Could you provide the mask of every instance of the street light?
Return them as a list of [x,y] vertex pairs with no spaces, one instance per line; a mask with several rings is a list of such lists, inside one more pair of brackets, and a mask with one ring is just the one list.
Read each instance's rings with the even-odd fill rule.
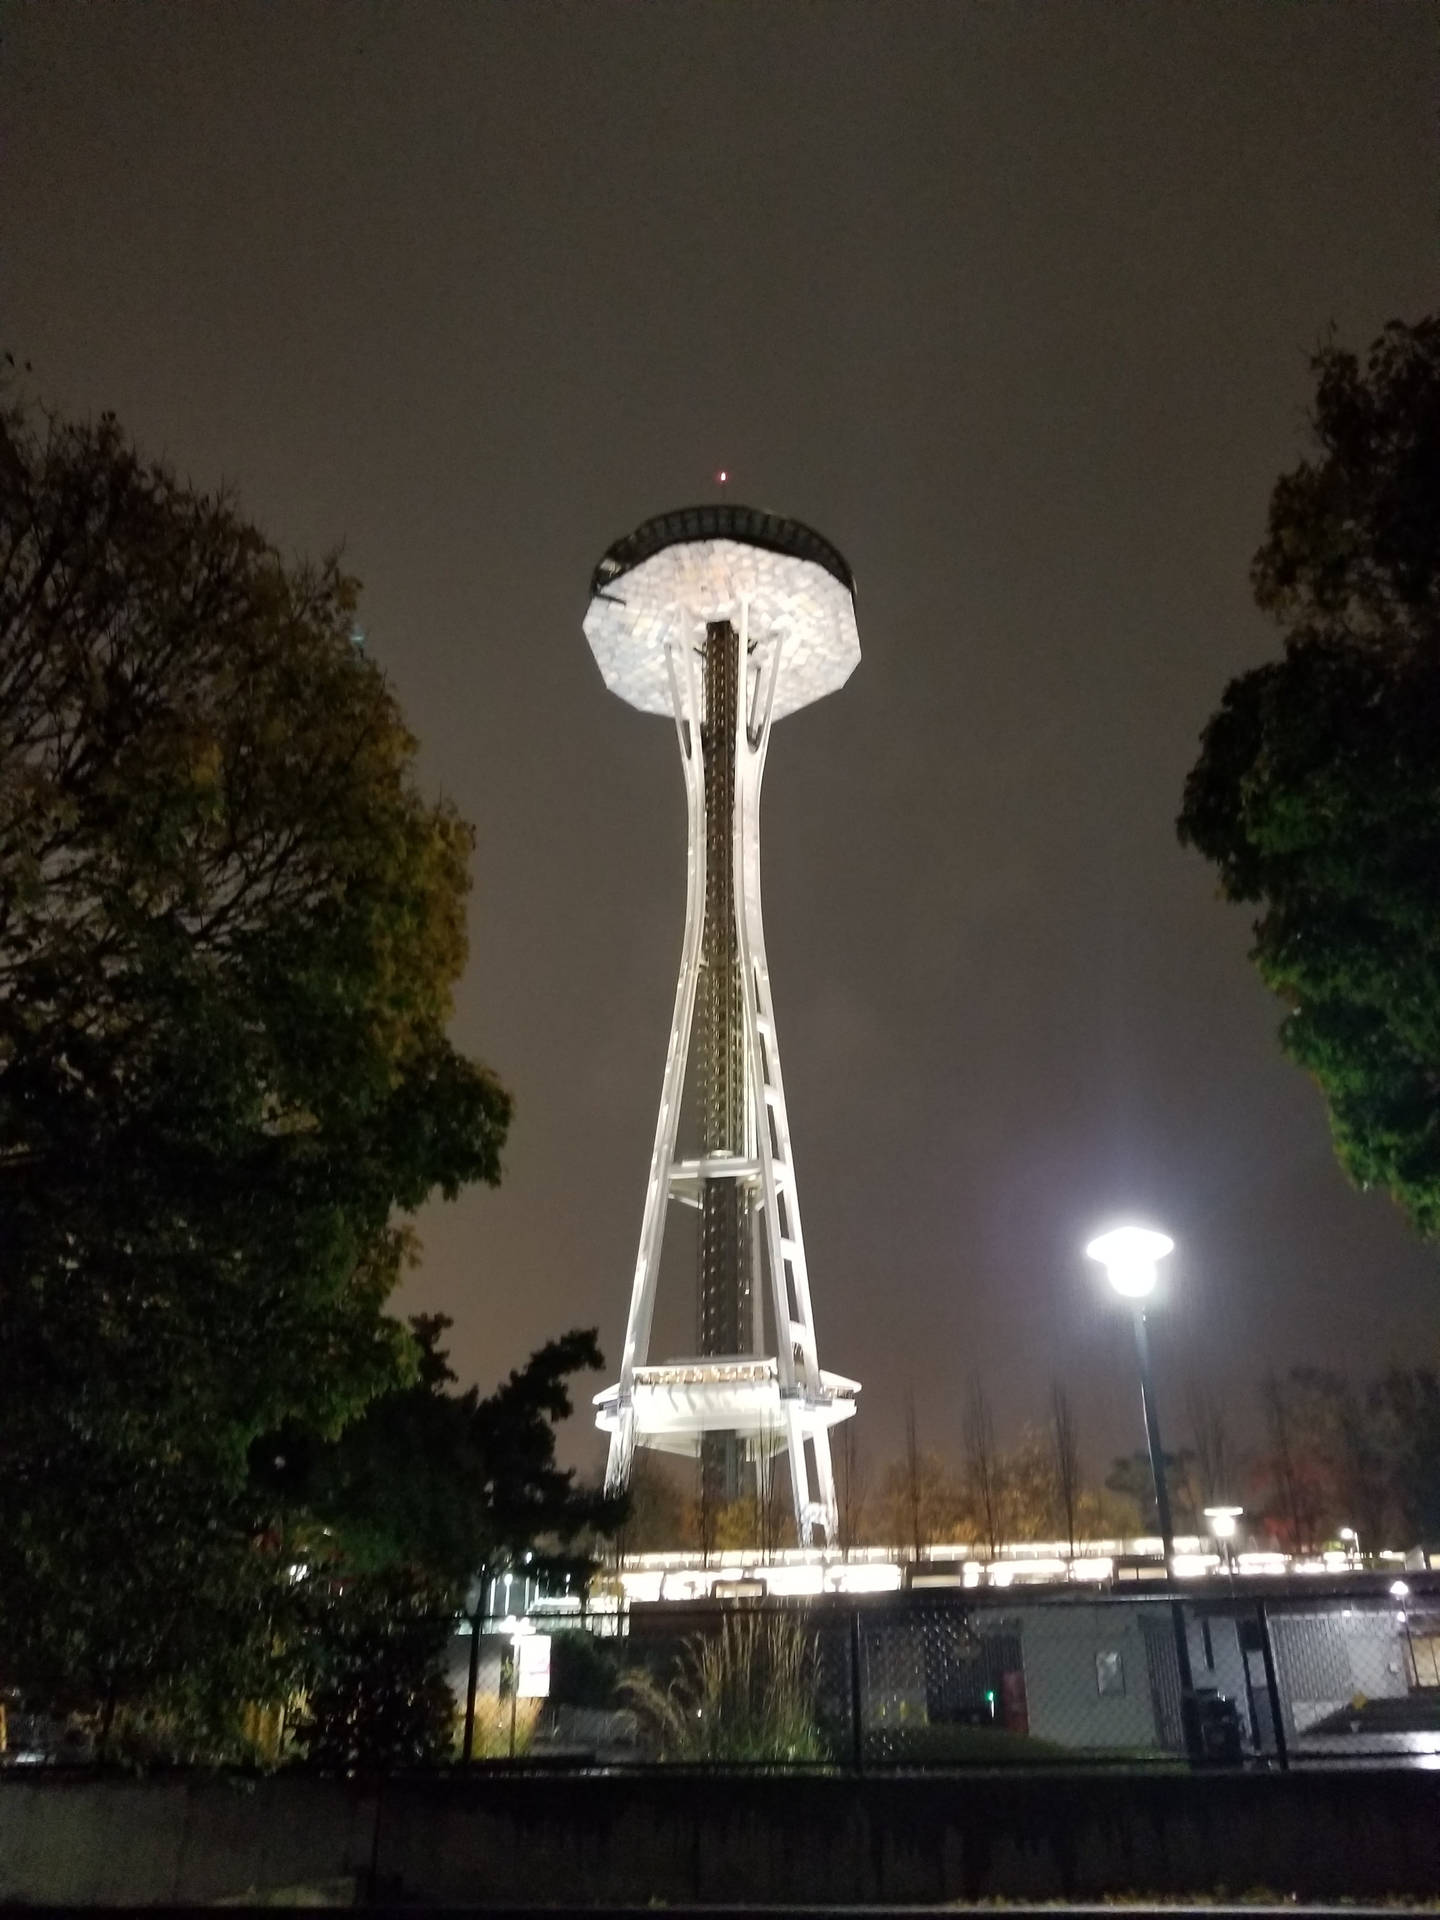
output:
[[1112,1230],[1090,1241],[1085,1250],[1087,1256],[1104,1265],[1111,1285],[1123,1297],[1142,1300],[1153,1291],[1157,1281],[1157,1263],[1174,1250],[1174,1241],[1163,1233],[1144,1228],[1127,1225]]
[[[1161,1536],[1167,1585],[1174,1587],[1174,1546],[1173,1527],[1156,1403],[1144,1304],[1156,1287],[1158,1262],[1174,1250],[1174,1241],[1161,1231],[1125,1224],[1094,1238],[1086,1245],[1086,1255],[1104,1266],[1113,1291],[1131,1303],[1141,1387],[1141,1401]],[[1200,1754],[1192,1669],[1182,1605],[1177,1596],[1172,1602],[1172,1620],[1180,1686],[1182,1729],[1188,1754],[1193,1760]]]
[[1348,1560],[1352,1565],[1359,1557],[1359,1540],[1357,1532],[1353,1527],[1345,1526],[1338,1529],[1338,1538],[1346,1550]]
[[1142,1407],[1167,1574],[1173,1573],[1174,1540],[1169,1499],[1157,1416],[1144,1303],[1157,1285],[1157,1262],[1173,1251],[1174,1241],[1166,1234],[1135,1226],[1121,1226],[1091,1240],[1085,1250],[1088,1257],[1104,1265],[1113,1291],[1132,1302],[1141,1385]]
[[1243,1508],[1236,1506],[1218,1505],[1204,1508],[1204,1516],[1209,1523],[1212,1536],[1222,1545],[1225,1561],[1232,1585],[1234,1578],[1234,1543],[1238,1522],[1244,1512]]
[[1236,1534],[1238,1521],[1245,1509],[1237,1506],[1211,1506],[1203,1509],[1205,1518],[1211,1522],[1212,1537],[1224,1541],[1232,1540]]

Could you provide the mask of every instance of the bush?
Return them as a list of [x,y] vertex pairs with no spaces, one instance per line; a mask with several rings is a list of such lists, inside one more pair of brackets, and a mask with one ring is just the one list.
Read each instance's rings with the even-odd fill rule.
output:
[[296,1741],[311,1764],[347,1772],[370,1772],[437,1763],[450,1759],[454,1738],[457,1703],[444,1675],[445,1657],[455,1618],[454,1596],[407,1571],[392,1571],[318,1584],[312,1599],[313,1639],[308,1657],[309,1683]]
[[599,1709],[613,1708],[616,1704],[620,1679],[617,1656],[618,1642],[600,1640],[585,1630],[558,1631],[551,1639],[550,1700],[557,1705]]

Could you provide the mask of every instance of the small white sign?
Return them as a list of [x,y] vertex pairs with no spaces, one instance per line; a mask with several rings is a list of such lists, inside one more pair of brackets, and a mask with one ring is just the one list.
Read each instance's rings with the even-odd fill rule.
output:
[[550,1670],[551,1636],[536,1634],[519,1637],[515,1642],[516,1654],[517,1698],[547,1699],[550,1689]]

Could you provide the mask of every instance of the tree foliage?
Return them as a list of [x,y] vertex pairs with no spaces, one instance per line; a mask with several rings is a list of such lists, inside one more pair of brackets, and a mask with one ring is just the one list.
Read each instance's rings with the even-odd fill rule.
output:
[[[10,1673],[109,1680],[195,1664],[202,1638],[216,1660],[266,1640],[267,1599],[250,1597],[257,1518],[245,1482],[251,1441],[292,1418],[331,1433],[413,1364],[405,1330],[382,1311],[407,1251],[402,1216],[432,1194],[497,1177],[509,1099],[489,1072],[455,1051],[444,1030],[462,962],[470,831],[447,803],[429,804],[414,785],[414,742],[379,671],[352,642],[356,586],[333,565],[289,565],[227,498],[206,496],[139,454],[115,422],[38,421],[13,406],[0,417],[0,1315],[8,1384],[0,1403],[0,1644]],[[237,1604],[254,1631],[232,1632]]]
[[1267,1447],[1255,1464],[1254,1506],[1261,1522],[1288,1551],[1312,1551],[1337,1542],[1341,1527],[1353,1529],[1367,1553],[1388,1545],[1427,1545],[1440,1538],[1440,1384],[1433,1369],[1396,1367],[1360,1386],[1333,1370],[1299,1366],[1282,1376],[1270,1367],[1260,1385]]
[[305,1707],[295,1738],[310,1763],[331,1771],[374,1773],[444,1761],[452,1755],[457,1702],[445,1674],[445,1660],[454,1620],[452,1596],[409,1571],[394,1568],[372,1574],[317,1582],[306,1597],[309,1628]]
[[[1106,1491],[1124,1504],[1121,1510],[1127,1517],[1136,1517],[1142,1530],[1150,1535],[1159,1531],[1159,1514],[1155,1491],[1155,1480],[1148,1451],[1139,1451],[1115,1458],[1103,1484]],[[1198,1529],[1200,1517],[1193,1478],[1194,1456],[1191,1449],[1183,1447],[1164,1453],[1164,1472],[1173,1525],[1178,1532],[1193,1532]]]
[[451,1322],[442,1314],[410,1321],[420,1357],[417,1381],[379,1396],[332,1441],[294,1427],[256,1443],[255,1480],[267,1488],[273,1510],[284,1500],[321,1529],[311,1546],[352,1574],[404,1567],[460,1591],[472,1577],[530,1560],[587,1567],[582,1537],[592,1529],[616,1525],[619,1510],[556,1464],[556,1424],[570,1414],[569,1375],[604,1366],[593,1330],[575,1330],[542,1346],[489,1397],[474,1387],[454,1393],[455,1378],[440,1342]]
[[1357,1182],[1389,1190],[1425,1236],[1440,1235],[1440,317],[1386,328],[1365,363],[1333,344],[1315,356],[1314,455],[1278,481],[1252,578],[1256,601],[1284,633],[1284,657],[1241,675],[1227,687],[1186,786],[1178,833],[1216,865],[1225,898],[1258,906],[1253,957],[1263,980],[1288,1004],[1280,1032],[1285,1052],[1314,1076],[1326,1096],[1339,1158]]

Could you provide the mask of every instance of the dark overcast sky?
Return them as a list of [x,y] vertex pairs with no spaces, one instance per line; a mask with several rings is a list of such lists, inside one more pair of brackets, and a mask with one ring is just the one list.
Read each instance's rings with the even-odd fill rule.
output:
[[[1169,1225],[1180,1245],[1158,1345],[1174,1403],[1187,1364],[1221,1375],[1242,1407],[1266,1358],[1366,1367],[1438,1350],[1440,1275],[1386,1201],[1353,1193],[1332,1163],[1320,1098],[1275,1049],[1276,1010],[1246,966],[1247,924],[1172,834],[1181,783],[1226,678],[1274,648],[1245,587],[1272,479],[1300,454],[1309,350],[1333,321],[1351,343],[1437,305],[1436,13],[1425,4],[996,4],[758,0],[477,4],[33,4],[0,14],[0,335],[62,407],[117,410],[142,440],[206,485],[227,479],[281,544],[317,552],[339,541],[365,584],[364,625],[422,743],[424,777],[478,824],[470,959],[455,1035],[498,1067],[518,1099],[503,1188],[424,1215],[424,1260],[404,1303],[452,1312],[459,1368],[487,1383],[562,1326],[597,1321],[612,1355],[622,1332],[680,941],[684,822],[673,730],[607,696],[579,630],[591,565],[609,541],[652,512],[707,496],[722,463],[738,498],[804,518],[837,542],[857,571],[863,662],[844,692],[784,722],[770,751],[764,826],[767,926],[823,1362],[862,1378],[868,1450],[894,1451],[912,1384],[924,1441],[955,1447],[965,1377],[985,1371],[1008,1429],[1040,1413],[1053,1372],[1071,1379],[1090,1451],[1138,1442],[1125,1334],[1078,1251],[1095,1221],[1132,1206]],[[677,1295],[662,1328],[688,1350],[692,1305]]]

